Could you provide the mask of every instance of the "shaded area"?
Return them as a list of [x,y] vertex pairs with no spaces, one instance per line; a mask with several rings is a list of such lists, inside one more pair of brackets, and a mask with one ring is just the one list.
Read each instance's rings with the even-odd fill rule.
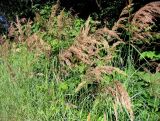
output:
[[[86,0],[59,0],[60,2],[61,7],[63,7],[67,10],[70,10],[71,12],[71,13],[75,14],[84,19],[88,18],[89,14],[90,15],[94,18],[92,19],[100,20],[105,23],[106,22],[113,24],[115,20],[117,20],[122,9],[128,4],[128,0]],[[5,0],[7,1],[2,0],[1,2],[0,0],[0,15],[4,15],[8,17],[6,18],[13,19],[14,19],[15,15],[18,15],[23,17],[32,18],[34,17],[34,13],[33,6],[39,7],[39,8],[45,4],[48,3],[54,4],[57,0],[23,0],[25,1],[19,0]],[[133,1],[136,5],[138,10],[142,5],[143,5],[156,0],[134,0]]]
[[21,17],[33,18],[34,16],[35,11],[34,11],[33,7],[37,6],[36,7],[38,8],[43,5],[49,2],[51,2],[51,3],[55,1],[56,0],[5,0],[7,1],[3,0],[1,1],[0,2],[0,15],[4,15],[10,20],[14,20],[16,15],[19,15],[20,17],[23,16]]

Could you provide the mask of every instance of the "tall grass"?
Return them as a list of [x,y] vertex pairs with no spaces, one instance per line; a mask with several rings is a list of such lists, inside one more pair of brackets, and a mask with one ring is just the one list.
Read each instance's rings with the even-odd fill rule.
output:
[[[73,119],[75,120],[82,115],[77,115],[75,110],[76,106],[65,101],[67,93],[63,91],[65,88],[64,84],[60,83],[57,83],[56,78],[54,70],[53,72],[55,66],[54,63],[50,63],[48,59],[44,56],[45,57],[37,57],[31,52],[27,50],[26,46],[22,45],[18,45],[22,47],[15,49],[8,50],[8,55],[1,56],[0,73],[0,84],[1,88],[0,93],[1,94],[0,99],[0,109],[1,107],[0,118],[2,120],[29,120],[69,120]],[[57,61],[53,59],[52,61]],[[52,67],[50,69],[49,65]]]
[[[160,110],[159,106],[160,102],[160,92],[159,88],[160,82],[160,76],[159,72],[155,73],[148,73],[144,71],[140,71],[140,68],[135,68],[135,64],[133,60],[135,49],[132,42],[132,28],[128,29],[128,27],[125,23],[121,24],[119,23],[121,18],[110,31],[107,27],[97,29],[94,21],[92,21],[90,17],[85,24],[82,20],[72,16],[63,10],[60,12],[58,5],[52,7],[52,10],[46,14],[41,15],[37,13],[34,23],[29,21],[23,25],[17,16],[17,21],[12,26],[9,34],[14,37],[12,42],[6,38],[4,43],[0,47],[0,120],[5,121],[19,121],[23,120],[44,121],[112,121],[158,121],[160,118]],[[123,35],[124,33],[119,34],[118,27],[123,27],[127,30],[125,34],[129,33],[129,39]],[[49,16],[45,16],[51,13],[53,13]],[[140,54],[142,53],[137,49]]]

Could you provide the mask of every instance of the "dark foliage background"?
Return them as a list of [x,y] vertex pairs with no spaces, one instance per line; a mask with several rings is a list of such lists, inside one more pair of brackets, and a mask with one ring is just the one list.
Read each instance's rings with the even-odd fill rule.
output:
[[[92,15],[94,19],[96,19],[105,20],[110,22],[116,20],[118,17],[123,7],[127,4],[128,0],[101,0],[99,3],[99,0],[60,0],[60,2],[61,6],[66,8],[67,10],[71,10],[73,14],[76,14],[85,19],[90,15]],[[2,14],[7,16],[7,18],[13,19],[15,15],[18,15],[32,18],[34,15],[33,9],[30,9],[34,6],[38,7],[42,6],[47,3],[49,3],[51,4],[57,1],[58,0],[1,0],[0,3],[0,12],[1,16]],[[156,0],[133,0],[134,3],[136,3],[137,7],[138,8],[145,4]]]
[[[81,18],[86,20],[90,14],[93,20],[98,20],[102,22],[101,26],[106,25],[107,23],[108,27],[111,27],[117,19],[118,20],[120,14],[123,8],[128,4],[128,0],[59,0],[60,6],[65,9],[71,11],[72,14],[75,15],[79,16]],[[15,20],[17,14],[19,17],[20,18],[28,18],[33,19],[35,15],[36,11],[37,13],[39,9],[40,8],[47,4],[51,5],[58,1],[56,0],[4,0],[0,1],[0,16],[5,16],[9,22],[10,21]],[[152,1],[156,1],[154,0],[133,0],[133,2],[135,5],[134,9],[136,11],[144,5]]]
[[34,11],[33,7],[35,6],[40,7],[40,5],[42,5],[48,2],[52,2],[55,0],[50,1],[52,0],[4,0],[0,1],[0,15],[5,15],[8,19],[13,20],[17,14],[18,15],[21,17],[25,17],[32,18],[34,17],[34,13],[33,9]]

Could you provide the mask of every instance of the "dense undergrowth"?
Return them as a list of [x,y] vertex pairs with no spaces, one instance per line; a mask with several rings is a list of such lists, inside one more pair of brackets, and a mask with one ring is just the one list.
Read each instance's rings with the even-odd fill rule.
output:
[[[72,15],[64,10],[60,10],[58,3],[52,7],[47,5],[37,13],[34,21],[21,19],[17,17],[15,22],[12,23],[9,29],[8,35],[1,36],[0,57],[0,120],[5,121],[19,121],[23,120],[44,121],[111,121],[156,121],[160,120],[160,67],[159,63],[160,59],[160,55],[158,50],[159,44],[158,40],[160,36],[157,29],[158,24],[155,24],[155,20],[160,13],[159,2],[155,3],[150,3],[142,8],[134,14],[132,13],[131,4],[123,9],[119,19],[111,29],[106,28],[98,28],[100,22],[94,21],[90,17],[85,21],[77,17]],[[149,45],[151,50],[146,50]],[[153,31],[152,27],[156,28],[155,31]]]

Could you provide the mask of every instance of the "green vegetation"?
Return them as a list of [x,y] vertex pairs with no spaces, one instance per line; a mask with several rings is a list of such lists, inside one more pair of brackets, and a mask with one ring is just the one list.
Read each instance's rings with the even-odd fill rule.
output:
[[[60,8],[59,4],[51,5],[47,4],[40,9],[35,15],[34,21],[20,19],[17,15],[16,21],[12,23],[9,29],[8,35],[1,35],[0,40],[0,50],[0,120],[5,121],[78,121],[160,121],[160,115],[160,55],[158,52],[159,44],[158,39],[160,39],[159,32],[151,28],[157,26],[154,21],[160,13],[159,2],[155,3],[151,3],[141,8],[138,12],[134,13],[131,12],[133,6],[129,5],[123,9],[119,19],[110,29],[106,27],[98,27],[101,23],[96,21],[90,16],[86,21]],[[144,17],[149,18],[144,20]],[[150,9],[154,7],[153,11]],[[156,8],[157,12],[154,14]]]

